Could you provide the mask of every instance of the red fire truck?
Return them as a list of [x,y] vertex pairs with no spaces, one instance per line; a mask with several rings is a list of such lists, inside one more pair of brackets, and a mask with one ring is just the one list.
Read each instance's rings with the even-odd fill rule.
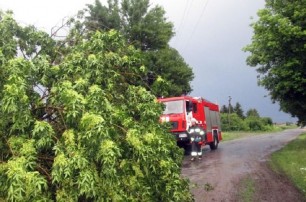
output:
[[164,111],[160,118],[160,122],[170,122],[172,127],[171,132],[176,136],[177,142],[179,146],[187,148],[190,143],[190,132],[191,128],[195,125],[202,130],[201,132],[204,136],[204,145],[209,145],[212,150],[217,149],[219,141],[222,140],[221,129],[220,115],[219,110],[219,106],[202,98],[186,96],[182,96],[180,97],[160,98],[159,101],[165,105]]

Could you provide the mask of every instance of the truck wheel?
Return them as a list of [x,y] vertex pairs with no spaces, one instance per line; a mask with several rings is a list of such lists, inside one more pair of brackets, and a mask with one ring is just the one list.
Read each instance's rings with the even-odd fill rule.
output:
[[186,144],[184,147],[185,155],[190,155],[191,154],[192,146],[190,144]]
[[210,145],[210,149],[212,150],[216,150],[218,147],[218,139],[216,135],[214,135],[214,141],[209,144]]

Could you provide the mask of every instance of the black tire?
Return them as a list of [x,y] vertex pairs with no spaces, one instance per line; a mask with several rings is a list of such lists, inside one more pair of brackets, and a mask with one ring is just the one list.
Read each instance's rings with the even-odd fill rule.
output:
[[186,144],[184,147],[184,148],[185,153],[183,154],[187,155],[191,155],[192,148],[190,144]]
[[216,135],[214,135],[214,141],[209,144],[211,150],[216,150],[218,147],[218,143],[219,143],[218,139]]
[[186,142],[180,142],[182,141],[178,142],[177,141],[177,146],[183,149],[184,149],[184,154],[186,155],[190,155],[191,153],[191,144],[190,144]]

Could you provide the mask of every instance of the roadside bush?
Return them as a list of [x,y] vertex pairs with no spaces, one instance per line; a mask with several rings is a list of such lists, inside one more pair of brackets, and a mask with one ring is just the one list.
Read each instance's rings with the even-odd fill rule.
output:
[[253,116],[246,118],[245,121],[247,125],[249,128],[249,130],[254,131],[262,131],[264,130],[264,126],[265,126],[261,118],[257,117],[254,117]]
[[261,120],[263,121],[264,125],[267,125],[272,126],[273,124],[273,122],[271,118],[269,117],[262,117]]
[[221,118],[222,128],[223,131],[247,131],[248,129],[248,127],[242,118],[240,118],[236,113],[232,113],[230,114],[221,114]]
[[225,131],[270,131],[274,130],[273,122],[271,118],[269,117],[263,117],[263,118],[256,116],[250,116],[244,119],[240,118],[236,113],[227,114],[229,113],[221,113],[221,118],[222,130]]

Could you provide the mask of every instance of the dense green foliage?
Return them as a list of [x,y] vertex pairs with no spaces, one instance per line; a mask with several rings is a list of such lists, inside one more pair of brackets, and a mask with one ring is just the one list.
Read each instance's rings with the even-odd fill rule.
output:
[[257,110],[255,109],[249,109],[246,113],[246,117],[260,117],[260,116]]
[[1,14],[0,25],[0,103],[0,198],[10,201],[157,201],[192,201],[187,180],[181,179],[180,172],[183,152],[178,148],[172,135],[166,132],[167,128],[159,124],[159,116],[163,107],[156,102],[156,97],[144,88],[142,79],[147,73],[141,61],[141,53],[132,46],[116,31],[89,33],[85,36],[71,34],[66,41],[56,42],[42,32],[38,31],[33,27],[20,27],[9,14]]
[[306,1],[294,1],[272,0],[266,0],[266,8],[258,11],[259,20],[251,25],[255,31],[252,39],[252,43],[244,49],[252,54],[247,59],[248,65],[256,67],[259,74],[259,84],[265,87],[269,91],[272,100],[280,103],[280,109],[298,118],[301,125],[306,125],[306,44],[306,20]]
[[165,12],[163,8],[159,6],[155,6],[149,9],[150,4],[149,0],[108,0],[108,4],[104,7],[99,0],[95,0],[94,5],[87,5],[89,15],[85,19],[85,24],[88,30],[106,30],[115,29],[120,31],[127,39],[131,43],[136,47],[142,50],[158,50],[167,47],[170,40],[174,33],[173,30],[173,24],[164,18]]
[[226,113],[221,113],[221,125],[222,131],[248,131],[249,129],[243,119],[241,119],[236,113],[224,114]]
[[238,102],[237,102],[233,110],[240,118],[244,119],[245,117],[244,112],[240,103]]
[[259,117],[253,116],[247,117],[244,119],[240,118],[236,113],[227,114],[221,113],[221,117],[222,129],[224,131],[268,131],[273,129],[273,123],[270,117]]
[[[120,31],[125,37],[129,43],[142,50],[145,65],[148,69],[146,88],[157,96],[181,96],[179,95],[190,93],[192,90],[190,83],[194,77],[192,70],[176,50],[175,50],[167,45],[174,34],[172,23],[167,21],[165,17],[165,12],[163,8],[159,6],[150,6],[149,0],[108,0],[108,4],[104,6],[99,0],[96,0],[93,5],[88,5],[85,13],[86,17],[84,21],[87,30],[106,30],[115,29]],[[162,81],[164,85],[160,85],[154,81]]]
[[153,73],[153,77],[156,77],[164,80],[163,86],[158,84],[157,79],[152,83],[151,88],[152,92],[158,97],[163,96],[167,97],[172,96],[180,96],[183,94],[187,94],[192,91],[191,87],[189,83],[193,78],[193,74],[191,69],[187,68],[186,64],[184,60],[176,50],[172,48],[168,47],[169,48],[162,49],[158,51],[149,51],[145,53],[145,58],[146,56],[145,63],[146,67]]
[[273,128],[273,122],[271,118],[269,117],[261,117],[256,109],[249,109],[246,113],[246,115],[244,115],[241,105],[237,102],[234,108],[231,105],[228,107],[224,105],[221,108],[220,113],[221,111],[221,116],[222,130],[225,131],[265,131],[272,130]]

